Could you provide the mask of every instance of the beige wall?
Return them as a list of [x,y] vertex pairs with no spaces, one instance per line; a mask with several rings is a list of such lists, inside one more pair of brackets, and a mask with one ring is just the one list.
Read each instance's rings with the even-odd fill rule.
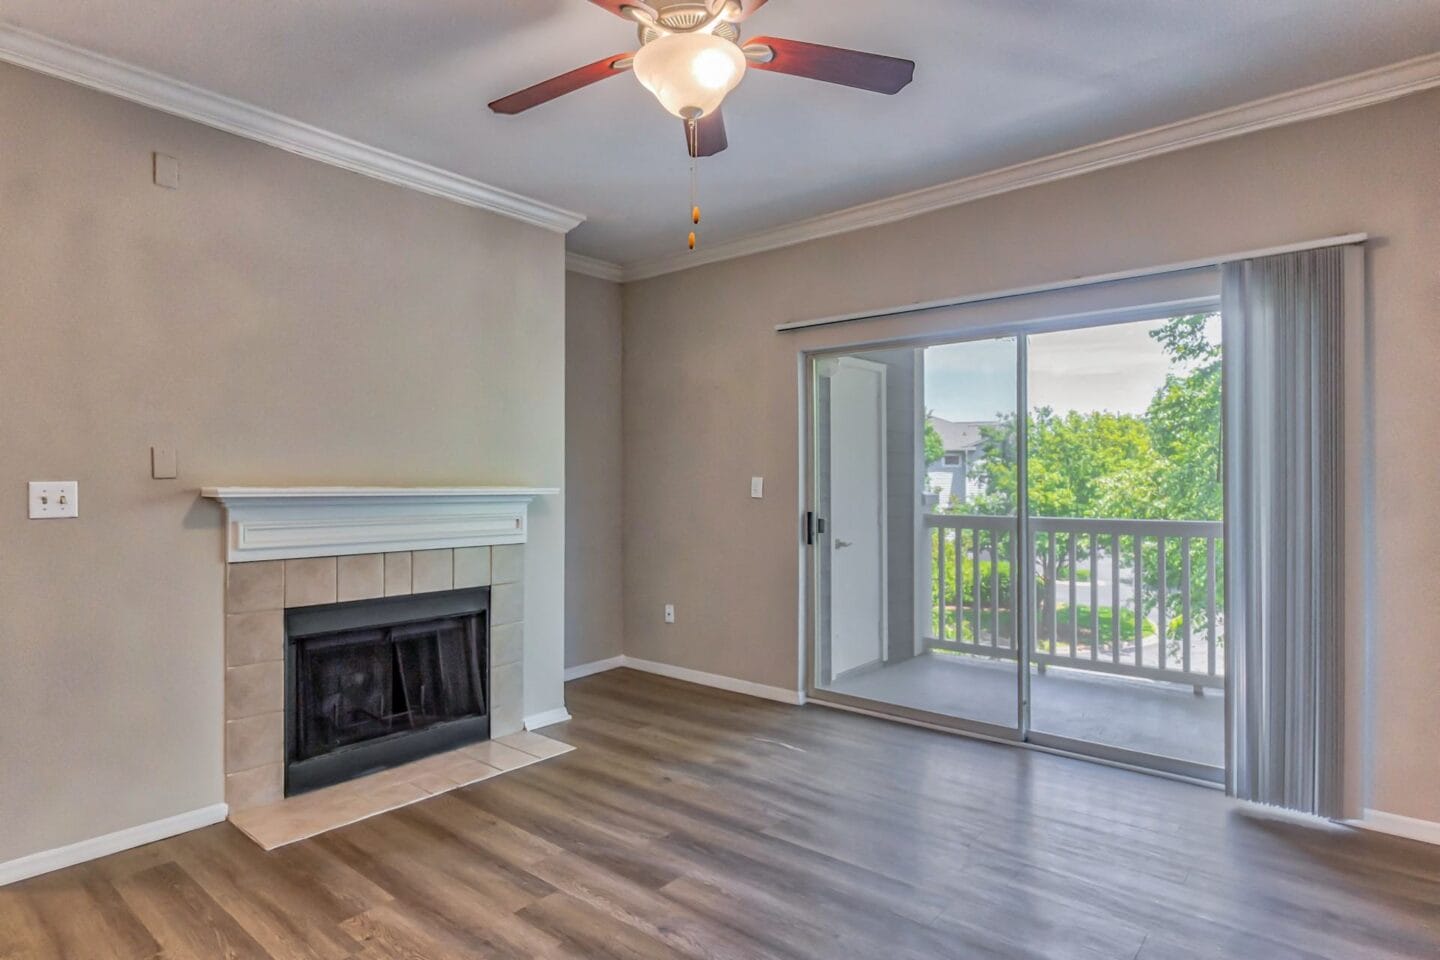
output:
[[[221,512],[196,494],[200,484],[469,483],[561,485],[564,478],[564,295],[562,237],[517,222],[353,175],[7,65],[0,68],[0,592],[0,862],[222,801],[222,613],[224,577]],[[535,503],[527,568],[526,713],[562,705],[564,500],[554,496]],[[78,520],[27,521],[27,479],[76,479],[81,486]],[[150,480],[148,450],[154,442],[178,447],[180,479]],[[180,158],[181,190],[151,185],[151,150]]]
[[568,272],[566,278],[566,483],[567,497],[565,666],[570,667],[612,658],[622,654],[622,562],[621,297],[619,284]]
[[[936,327],[924,318],[859,323],[783,336],[772,331],[775,323],[1055,281],[1357,231],[1373,234],[1368,266],[1375,374],[1377,592],[1370,807],[1440,821],[1440,756],[1427,737],[1440,727],[1440,632],[1429,582],[1440,532],[1440,409],[1430,388],[1440,350],[1440,93],[1430,92],[1360,111],[1252,135],[963,205],[910,220],[626,286],[624,367],[627,654],[793,689],[799,669],[797,351]],[[749,476],[766,475],[766,499],[748,500]],[[658,614],[664,601],[677,603],[679,623],[666,627]],[[1350,370],[1363,370],[1363,356],[1350,356]],[[1351,438],[1350,451],[1359,456],[1363,438]]]

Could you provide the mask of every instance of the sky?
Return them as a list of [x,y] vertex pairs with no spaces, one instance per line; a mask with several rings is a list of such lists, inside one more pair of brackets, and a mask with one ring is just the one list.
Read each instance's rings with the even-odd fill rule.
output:
[[[1029,394],[1031,407],[1050,406],[1058,412],[1104,410],[1117,413],[1142,414],[1170,370],[1169,358],[1149,334],[1165,322],[1157,320],[1032,335],[1029,339]],[[994,419],[998,413],[1014,411],[1016,385],[1015,338],[1007,338],[931,347],[925,350],[925,406],[936,416],[956,421]],[[1217,321],[1208,329],[1212,340],[1219,341]]]

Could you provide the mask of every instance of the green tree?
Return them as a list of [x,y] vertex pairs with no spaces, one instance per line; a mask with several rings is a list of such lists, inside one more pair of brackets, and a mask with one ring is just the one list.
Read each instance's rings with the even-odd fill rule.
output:
[[927,411],[924,430],[924,452],[926,465],[942,460],[945,450],[943,440],[931,420],[931,413]]
[[[1096,411],[1059,414],[1049,408],[1035,408],[1027,418],[1029,497],[1032,515],[1048,517],[1220,520],[1224,515],[1221,477],[1221,350],[1207,335],[1214,315],[1189,315],[1170,319],[1151,333],[1170,358],[1173,367],[1141,416]],[[982,492],[969,503],[954,506],[958,512],[1011,516],[1015,511],[1018,487],[1015,417],[1007,413],[993,426],[982,428],[981,452],[972,474]],[[1142,543],[1142,596],[1146,610],[1155,610],[1159,599],[1159,549],[1153,540]],[[1166,596],[1178,593],[1184,564],[1179,538],[1171,538],[1166,551]],[[1207,597],[1205,544],[1202,539],[1191,544],[1191,596]],[[1042,541],[1041,548],[1059,558],[1069,554],[1070,535],[1056,534],[1053,543]],[[1055,599],[1042,589],[1038,591],[1042,624]],[[1191,607],[1196,627],[1204,627],[1210,612],[1201,604]],[[1122,538],[1122,556],[1131,556],[1134,540]],[[1082,536],[1076,554],[1087,556],[1091,546]],[[1107,538],[1099,538],[1102,552],[1113,548]]]
[[1170,519],[1216,520],[1223,519],[1223,490],[1221,478],[1221,357],[1219,344],[1210,342],[1205,336],[1206,316],[1187,316],[1173,319],[1151,334],[1178,365],[1182,365],[1182,373],[1171,373],[1150,403],[1146,416],[1161,467],[1157,474],[1156,498]]
[[[1144,419],[1136,416],[1103,412],[1057,414],[1046,406],[1033,411],[1027,423],[1030,510],[1035,516],[1086,517],[1103,516],[1097,509],[1108,478],[1143,469],[1156,459],[1150,432]],[[974,471],[983,491],[968,508],[976,513],[1007,516],[1015,512],[1018,484],[1013,415],[1003,415],[995,426],[982,428],[980,457]]]
[[[1158,457],[1152,498],[1145,507],[1156,512],[1136,515],[1176,519],[1217,521],[1223,519],[1221,416],[1222,361],[1220,345],[1205,336],[1211,317],[1202,314],[1173,318],[1150,335],[1162,345],[1178,370],[1169,374],[1147,408],[1146,417]],[[1192,597],[1207,597],[1205,545],[1193,541],[1190,552],[1190,588]],[[1177,540],[1168,545],[1165,567],[1167,594],[1178,593],[1184,562],[1182,544]],[[1147,607],[1159,599],[1159,552],[1153,544],[1146,548],[1144,586]],[[1205,601],[1192,607],[1194,626],[1204,628],[1212,615]],[[1216,589],[1218,609],[1223,609],[1223,556],[1216,556]]]

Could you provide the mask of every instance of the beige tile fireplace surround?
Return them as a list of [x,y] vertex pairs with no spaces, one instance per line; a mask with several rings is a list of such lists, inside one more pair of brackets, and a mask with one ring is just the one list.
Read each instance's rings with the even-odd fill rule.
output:
[[[200,491],[226,509],[225,667],[225,799],[231,820],[266,849],[567,752],[570,746],[524,731],[525,546],[528,536],[528,504],[534,497],[558,493],[552,488],[479,487],[213,487]],[[295,797],[284,797],[286,612],[300,607],[489,587],[490,740]]]
[[491,735],[496,738],[519,732],[523,726],[523,544],[514,544],[230,563],[227,568],[225,646],[225,798],[232,814],[279,801],[283,796],[285,611],[291,608],[486,586],[491,588],[490,607]]

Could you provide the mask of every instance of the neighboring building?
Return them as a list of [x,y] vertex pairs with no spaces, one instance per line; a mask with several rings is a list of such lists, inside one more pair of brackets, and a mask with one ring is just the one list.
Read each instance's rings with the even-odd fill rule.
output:
[[929,492],[937,495],[936,507],[944,509],[954,502],[967,503],[980,488],[971,474],[972,469],[979,461],[981,454],[982,428],[995,425],[997,421],[952,421],[931,415],[928,420],[942,439],[945,451],[941,459],[928,463],[926,469]]

